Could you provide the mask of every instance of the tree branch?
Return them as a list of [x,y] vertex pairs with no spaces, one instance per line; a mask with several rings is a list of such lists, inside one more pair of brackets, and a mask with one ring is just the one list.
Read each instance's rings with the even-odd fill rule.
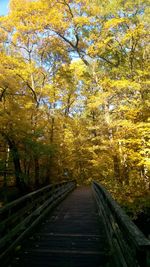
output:
[[9,88],[7,87],[3,88],[1,88],[2,90],[0,97],[0,102],[1,102],[7,89]]

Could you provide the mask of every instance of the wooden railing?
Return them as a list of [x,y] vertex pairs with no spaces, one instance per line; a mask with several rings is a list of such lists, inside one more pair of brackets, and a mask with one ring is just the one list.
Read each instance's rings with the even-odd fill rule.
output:
[[150,267],[150,242],[144,235],[136,226],[125,213],[121,208],[113,199],[106,189],[97,183],[93,181],[93,190],[94,194],[97,204],[100,215],[104,221],[105,228],[110,245],[112,252],[112,267]]
[[74,189],[76,185],[75,181],[67,181],[69,182],[64,182],[57,184],[49,185],[38,190],[28,194],[8,204],[2,208],[0,208],[0,263],[4,264],[6,262],[8,255],[11,256],[11,255],[18,244],[26,235],[30,233],[30,232],[42,219],[49,211],[67,195],[70,191]]

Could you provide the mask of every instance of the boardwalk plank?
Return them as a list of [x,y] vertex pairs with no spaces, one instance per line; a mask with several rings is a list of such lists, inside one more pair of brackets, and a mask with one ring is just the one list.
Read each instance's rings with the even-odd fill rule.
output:
[[37,230],[35,234],[26,240],[22,246],[21,251],[17,253],[12,262],[9,266],[16,267],[27,267],[30,263],[30,266],[43,267],[92,267],[90,266],[99,267],[106,267],[110,260],[110,251],[106,236],[103,220],[99,220],[91,189],[87,187],[81,187],[72,192],[47,218]]

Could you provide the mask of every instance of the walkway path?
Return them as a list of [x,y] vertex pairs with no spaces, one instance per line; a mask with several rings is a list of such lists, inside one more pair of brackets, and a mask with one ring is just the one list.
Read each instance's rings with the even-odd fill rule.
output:
[[91,188],[87,187],[79,187],[68,196],[47,218],[38,228],[35,233],[23,243],[21,248],[16,255],[12,262],[9,266],[16,267],[67,267],[103,267],[108,266],[107,264],[109,260],[109,248],[102,220],[99,220]]

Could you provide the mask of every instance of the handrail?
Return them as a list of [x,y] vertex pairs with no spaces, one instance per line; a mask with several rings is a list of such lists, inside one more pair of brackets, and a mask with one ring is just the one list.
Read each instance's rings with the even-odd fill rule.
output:
[[112,266],[119,267],[150,267],[150,242],[144,235],[130,219],[128,216],[116,202],[105,188],[99,184],[94,181],[92,185],[94,194],[98,207],[99,212],[103,218],[107,235],[112,251],[112,255],[113,261]]
[[60,182],[62,183],[57,183],[53,185],[51,184],[41,188],[25,195],[24,196],[17,199],[11,202],[4,206],[5,207],[0,208],[0,214],[6,210],[10,208],[11,208],[11,207],[16,205],[22,201],[31,197],[38,194],[40,191],[40,193],[46,190],[47,189],[49,189],[53,187],[54,186],[60,185],[65,183],[67,182]]
[[69,192],[75,188],[76,183],[73,179],[72,181],[63,182],[51,185],[46,186],[33,192],[26,195],[16,200],[15,200],[1,208],[0,209],[0,263],[5,263],[9,255],[11,256],[15,248],[22,239],[29,234],[32,229],[37,225],[50,210],[66,196]]

